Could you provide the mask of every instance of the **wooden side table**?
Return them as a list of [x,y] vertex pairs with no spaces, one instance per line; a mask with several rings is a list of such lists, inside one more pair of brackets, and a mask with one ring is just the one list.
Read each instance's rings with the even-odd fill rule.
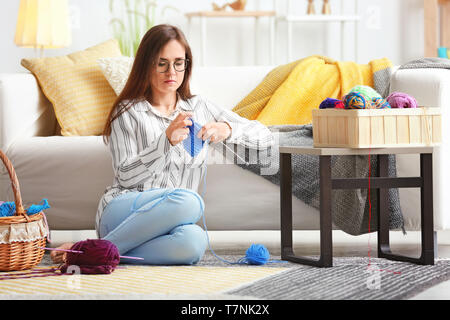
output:
[[274,46],[275,20],[275,11],[247,11],[244,10],[240,11],[203,11],[186,13],[186,17],[188,18],[189,32],[191,35],[192,31],[192,27],[191,23],[193,17],[199,17],[201,21],[201,48],[200,65],[204,66],[206,63],[206,18],[246,18],[250,17],[255,19],[255,39],[254,37],[255,45],[255,64],[257,64],[258,48],[258,30],[259,19],[262,17],[268,17],[270,20],[270,27],[269,38],[270,47],[269,51],[270,55],[270,65],[274,64]]
[[[409,147],[362,149],[332,148],[322,148],[287,146],[279,147],[281,176],[280,187],[281,217],[281,259],[304,264],[321,267],[332,267],[332,232],[331,193],[332,189],[351,189],[368,188],[368,178],[331,178],[331,155],[366,155],[370,154],[377,156],[378,177],[371,177],[371,188],[377,189],[378,199],[378,256],[392,260],[403,261],[419,264],[433,265],[436,245],[435,241],[436,235],[433,224],[433,194],[432,171],[432,157],[433,147]],[[320,212],[320,258],[317,260],[306,257],[296,256],[293,251],[292,236],[292,175],[291,158],[292,154],[314,155],[319,156]],[[389,238],[388,188],[411,188],[420,186],[421,200],[421,256],[416,258],[393,254],[390,249]],[[388,177],[388,154],[420,154],[420,177]]]

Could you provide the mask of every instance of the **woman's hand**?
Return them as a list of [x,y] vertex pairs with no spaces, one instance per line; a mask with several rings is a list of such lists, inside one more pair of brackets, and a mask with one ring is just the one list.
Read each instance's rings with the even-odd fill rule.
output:
[[202,127],[197,136],[197,137],[202,139],[205,141],[209,138],[211,138],[210,142],[218,143],[228,138],[231,134],[231,127],[225,122],[209,122]]
[[180,112],[176,118],[172,121],[166,130],[166,134],[172,146],[174,146],[188,137],[189,133],[189,128],[184,128],[187,126],[191,126],[192,122],[188,118],[193,116],[193,114],[189,112]]
[[[65,262],[66,254],[66,252],[62,251],[51,251],[50,256],[53,262],[56,263],[61,263]],[[71,247],[73,246],[73,243],[69,242],[70,243],[65,243],[58,247],[56,248],[59,249],[63,249],[67,250],[72,248]]]

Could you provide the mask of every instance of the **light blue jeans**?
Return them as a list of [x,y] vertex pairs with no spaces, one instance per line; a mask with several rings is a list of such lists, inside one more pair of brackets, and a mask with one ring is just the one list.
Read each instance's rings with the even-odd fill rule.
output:
[[121,263],[140,264],[173,265],[195,264],[201,259],[207,247],[207,236],[205,231],[199,226],[195,224],[202,216],[204,209],[204,201],[197,192],[188,189],[156,188],[142,192],[128,192],[113,199],[105,208],[99,223],[99,232],[100,238],[111,241],[118,247],[120,255],[134,256],[144,258],[144,260],[121,259]]

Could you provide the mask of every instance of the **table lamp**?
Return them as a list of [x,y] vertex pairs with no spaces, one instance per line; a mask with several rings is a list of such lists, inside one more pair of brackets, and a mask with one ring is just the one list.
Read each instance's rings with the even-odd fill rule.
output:
[[35,52],[39,49],[39,57],[43,57],[43,50],[49,48],[61,48],[71,45],[71,36],[69,20],[68,5],[68,0],[20,0],[18,16],[14,41],[17,46],[24,47],[35,48]]

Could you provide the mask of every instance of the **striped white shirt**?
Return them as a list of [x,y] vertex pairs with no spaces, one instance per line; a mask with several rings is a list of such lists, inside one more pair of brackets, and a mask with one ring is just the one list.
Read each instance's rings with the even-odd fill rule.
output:
[[[104,209],[110,201],[119,195],[132,191],[143,191],[155,188],[182,188],[191,189],[197,192],[205,170],[206,148],[202,148],[201,152],[194,158],[184,149],[183,141],[172,147],[167,137],[165,130],[182,110],[192,112],[194,121],[202,126],[211,121],[226,122],[232,127],[231,135],[224,142],[237,144],[254,149],[266,149],[274,144],[274,139],[270,130],[257,120],[249,120],[238,115],[233,111],[221,108],[201,96],[195,96],[187,100],[178,99],[175,110],[171,115],[167,116],[161,113],[146,100],[132,101],[132,107],[112,122],[109,143],[112,160],[113,170],[115,174],[113,184],[107,188],[99,203],[96,218],[95,226],[98,234],[99,221]],[[218,150],[223,150],[223,143],[211,143],[210,146]]]

